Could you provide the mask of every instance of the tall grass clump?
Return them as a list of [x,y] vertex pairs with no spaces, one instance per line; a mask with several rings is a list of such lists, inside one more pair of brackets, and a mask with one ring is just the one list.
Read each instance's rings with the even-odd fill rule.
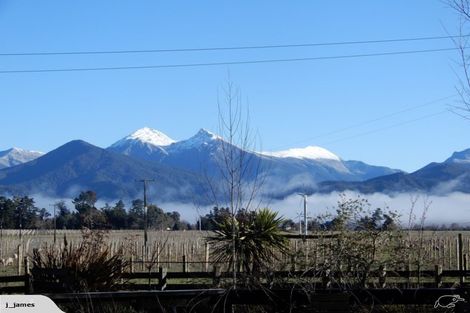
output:
[[109,247],[106,243],[106,233],[103,231],[94,231],[86,229],[82,231],[82,241],[76,246],[69,245],[65,237],[62,245],[48,245],[33,251],[32,264],[32,272],[35,288],[37,292],[52,291],[72,292],[105,291],[114,290],[120,284],[123,268],[128,265],[124,259],[122,247],[117,252],[112,254]]

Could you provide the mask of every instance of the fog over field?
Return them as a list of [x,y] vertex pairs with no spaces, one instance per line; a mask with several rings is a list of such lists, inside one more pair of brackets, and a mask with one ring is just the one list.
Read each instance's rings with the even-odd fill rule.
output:
[[[354,192],[344,192],[345,198],[355,198],[360,197],[368,200],[370,204],[370,209],[380,208],[386,211],[390,210],[398,212],[403,225],[408,225],[410,211],[412,204],[412,199],[416,200],[413,213],[415,216],[415,221],[418,223],[422,215],[424,207],[428,204],[428,209],[426,213],[425,224],[446,224],[457,223],[465,226],[470,225],[470,194],[458,193],[453,193],[446,195],[407,194],[403,193],[394,195],[393,196],[379,193],[365,195]],[[292,195],[282,200],[260,201],[254,201],[256,207],[268,207],[277,211],[283,216],[297,221],[300,214],[303,214],[303,199],[298,195]],[[315,194],[308,197],[308,215],[311,217],[327,214],[335,214],[338,202],[341,198],[340,193],[333,193],[329,194]],[[171,202],[159,203],[157,200],[150,197],[149,202],[157,205],[167,212],[176,211],[180,213],[182,218],[192,223],[196,221],[198,215],[206,215],[213,206],[199,206],[192,203],[185,203]],[[50,210],[50,205],[60,200],[64,200],[69,208],[73,209],[72,199],[56,199],[39,195],[32,195],[38,207],[44,207]],[[100,200],[96,203],[98,208],[102,207],[107,203],[113,206],[116,201],[106,201]],[[130,206],[131,200],[125,200],[126,208]]]
[[[444,196],[437,196],[435,195],[427,196],[423,194],[397,194],[393,196],[380,193],[365,195],[352,192],[346,192],[345,195],[350,198],[356,198],[359,196],[369,201],[371,209],[380,208],[393,210],[400,214],[403,225],[407,225],[412,204],[412,199],[417,199],[413,212],[416,217],[416,222],[418,222],[422,216],[424,207],[428,204],[425,221],[426,224],[446,224],[457,223],[470,225],[470,195],[462,193],[454,193]],[[340,197],[339,193],[332,193],[324,195],[313,195],[308,198],[308,215],[313,216],[328,213],[334,214]],[[295,218],[302,210],[303,203],[300,196],[291,196],[283,200],[271,202],[270,206],[278,211],[286,217]]]

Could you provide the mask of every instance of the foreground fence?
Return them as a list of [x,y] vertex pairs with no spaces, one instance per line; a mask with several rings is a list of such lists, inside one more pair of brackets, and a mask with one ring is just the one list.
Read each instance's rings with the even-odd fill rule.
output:
[[[224,279],[230,282],[231,273],[218,271],[208,272],[168,272],[162,267],[158,272],[152,273],[145,272],[123,273],[123,282],[116,292],[63,293],[64,289],[59,283],[54,287],[50,281],[35,280],[36,276],[29,274],[4,277],[0,277],[0,283],[16,284],[0,288],[0,293],[40,293],[49,297],[66,311],[75,311],[84,307],[108,307],[112,305],[128,305],[141,312],[180,312],[179,307],[185,312],[231,312],[230,308],[237,305],[250,306],[262,306],[273,312],[303,312],[307,309],[314,312],[353,312],[358,305],[406,305],[418,305],[432,308],[443,297],[453,296],[457,295],[463,299],[463,303],[456,303],[455,312],[470,312],[470,290],[466,284],[458,282],[470,276],[470,271],[460,271],[424,272],[418,274],[435,282],[421,283],[421,288],[412,288],[418,278],[415,271],[385,271],[372,273],[367,288],[338,288],[338,279],[345,274],[325,271],[290,272],[286,271],[270,273],[271,277],[280,278],[288,282],[283,285],[257,286],[250,288],[224,289],[218,288]],[[298,283],[292,283],[292,279],[310,279],[310,285],[300,287]],[[195,280],[205,280],[205,283],[194,283]],[[371,289],[373,281],[380,283]],[[47,292],[41,291],[42,286],[46,288]],[[60,276],[60,272],[55,272],[56,277]],[[50,271],[41,273],[51,275]],[[459,287],[449,287],[456,284]]]
[[[302,271],[284,271],[266,272],[262,276],[261,282],[271,287],[275,286],[306,285],[318,289],[332,289],[339,288],[346,289],[351,286],[373,289],[388,288],[449,288],[466,286],[466,281],[470,276],[470,270],[442,270],[442,266],[436,266],[435,271],[390,271],[382,269],[368,273],[362,285],[358,283],[365,273],[360,272],[335,272],[327,269]],[[211,288],[218,287],[231,284],[232,272],[221,272],[217,266],[210,272],[203,271],[199,272],[168,272],[166,268],[161,267],[155,272],[144,272],[122,273],[120,285],[116,289],[123,290],[165,290]],[[0,277],[0,293],[25,293],[64,292],[64,285],[58,282],[67,274],[61,270],[34,270],[31,274],[28,270],[22,275]],[[248,277],[245,273],[238,273],[239,280],[242,281]]]

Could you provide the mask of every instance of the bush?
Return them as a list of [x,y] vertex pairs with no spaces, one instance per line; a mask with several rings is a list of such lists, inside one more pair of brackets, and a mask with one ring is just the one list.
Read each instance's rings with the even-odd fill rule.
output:
[[[248,274],[255,274],[259,272],[263,269],[268,269],[276,258],[275,250],[286,252],[288,242],[286,238],[282,235],[280,227],[283,221],[282,218],[278,217],[276,213],[266,208],[258,211],[247,211],[243,210],[238,213],[234,219],[230,216],[226,216],[221,222],[216,224],[215,236],[209,237],[209,242],[214,245],[214,262],[228,262],[230,269],[235,261],[237,271],[242,271]],[[235,231],[235,244],[236,260],[233,259],[233,231]]]
[[122,247],[115,255],[111,256],[110,250],[105,241],[106,237],[103,231],[82,230],[82,235],[83,239],[78,246],[74,247],[68,244],[64,237],[64,244],[60,247],[54,245],[46,246],[39,250],[34,250],[33,255],[33,266],[32,271],[34,286],[36,292],[54,291],[71,292],[104,291],[114,290],[120,282],[122,274],[122,269],[128,264],[124,261]]

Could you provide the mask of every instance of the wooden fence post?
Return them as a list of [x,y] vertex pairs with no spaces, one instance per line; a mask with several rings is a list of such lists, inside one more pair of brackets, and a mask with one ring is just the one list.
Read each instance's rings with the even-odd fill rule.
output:
[[134,257],[132,254],[130,257],[130,273],[134,273]]
[[146,259],[145,250],[145,245],[142,245],[141,250],[142,250],[141,253],[142,257],[141,270],[144,271],[145,269],[145,263]]
[[164,290],[166,289],[167,281],[167,270],[165,268],[161,267],[159,267],[159,290]]
[[463,263],[463,270],[466,271],[468,270],[468,254],[464,254]]
[[30,265],[28,256],[25,256],[23,262],[24,260],[24,273],[25,275],[29,275],[30,273]]
[[452,253],[453,255],[452,248],[452,240],[449,239],[448,241],[448,245],[449,249],[448,250],[449,266],[449,270],[452,270]]
[[465,277],[463,273],[463,242],[462,235],[460,232],[458,235],[458,268],[460,272],[460,283],[461,285],[464,283],[465,279]]
[[160,265],[160,260],[161,248],[159,244],[157,244],[156,249],[156,266],[159,267]]
[[435,283],[437,288],[441,287],[442,283],[442,275],[443,269],[442,265],[435,265]]
[[17,274],[20,275],[22,274],[23,262],[23,251],[22,246],[20,243],[17,248]]
[[206,242],[205,245],[205,271],[208,272],[209,268],[210,251],[210,246],[208,242]]
[[411,266],[409,262],[408,264],[406,264],[405,270],[407,274],[406,277],[407,275],[407,288],[411,288]]
[[214,286],[218,287],[220,283],[220,275],[221,277],[220,267],[218,265],[214,265],[213,270],[213,282]]
[[182,267],[183,273],[187,273],[188,270],[187,265],[188,265],[187,263],[187,259],[185,254],[183,254],[182,259]]
[[298,269],[296,267],[297,261],[297,257],[295,251],[291,256],[291,271],[294,272]]
[[28,294],[32,293],[32,285],[30,269],[29,259],[26,255],[26,257],[24,257],[24,266],[25,278],[24,282],[25,288],[25,293]]
[[385,288],[386,284],[386,277],[387,273],[386,271],[386,267],[385,265],[381,265],[379,268],[379,288]]

